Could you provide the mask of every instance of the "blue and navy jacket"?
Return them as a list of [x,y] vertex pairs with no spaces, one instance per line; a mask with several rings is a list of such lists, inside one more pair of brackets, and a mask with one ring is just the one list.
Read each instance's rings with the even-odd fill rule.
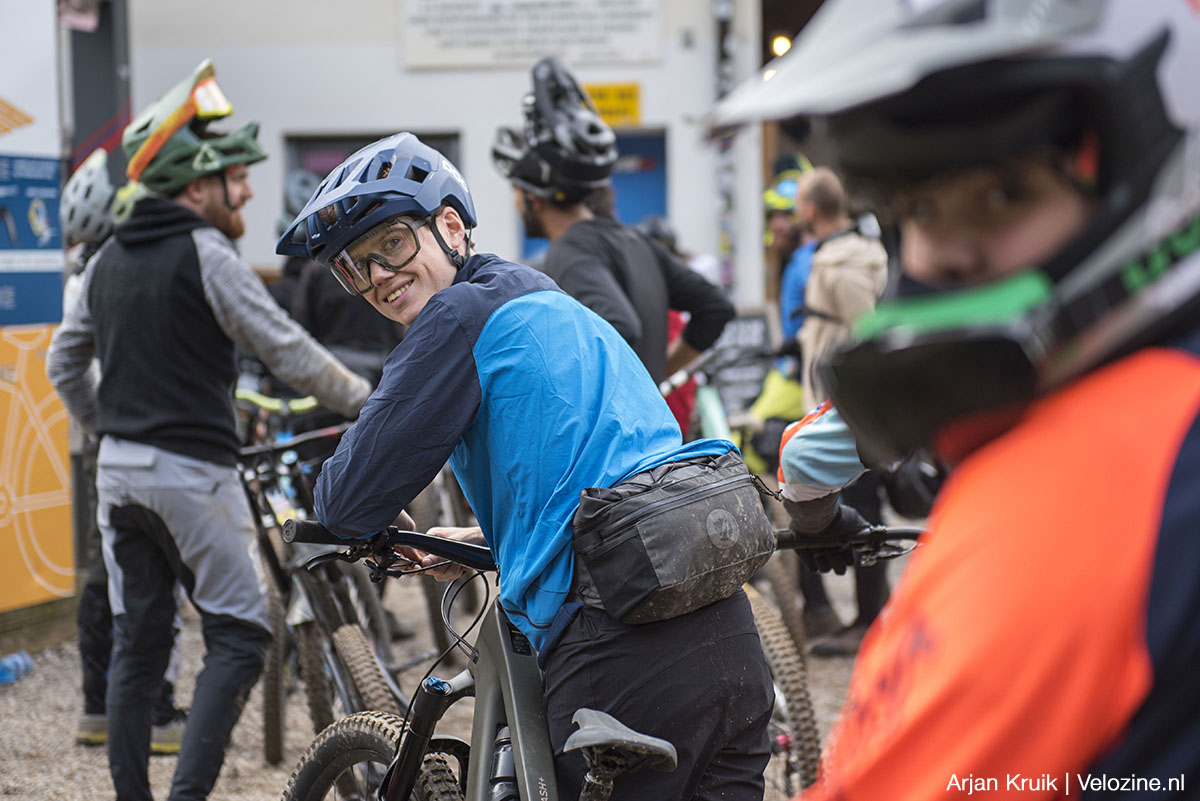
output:
[[345,534],[361,535],[385,528],[449,460],[496,559],[501,577],[500,603],[535,647],[541,649],[553,618],[566,599],[573,577],[572,520],[583,488],[611,486],[633,474],[667,462],[726,452],[734,446],[724,440],[700,440],[684,446],[678,425],[639,358],[608,323],[557,288],[546,275],[491,255],[474,255],[459,272],[453,285],[432,297],[386,362],[382,380],[332,458],[325,463],[316,490],[317,513],[326,526]]

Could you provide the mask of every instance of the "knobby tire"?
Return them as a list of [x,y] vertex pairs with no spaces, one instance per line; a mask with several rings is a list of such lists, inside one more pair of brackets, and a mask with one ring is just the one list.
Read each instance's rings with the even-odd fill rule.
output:
[[337,655],[348,670],[358,695],[366,710],[379,711],[398,715],[402,711],[398,702],[389,687],[378,662],[361,628],[354,624],[344,624],[334,632],[332,638]]
[[804,619],[804,608],[799,587],[799,571],[801,567],[797,556],[794,552],[781,550],[776,552],[762,570],[779,615],[800,653],[805,653],[808,639]]
[[[284,801],[318,801],[354,797],[369,800],[375,798],[375,792],[404,735],[403,722],[398,716],[371,711],[358,713],[342,719],[322,732],[309,747],[294,771],[284,794]],[[440,754],[426,754],[413,793],[406,801],[461,801],[462,797],[459,782],[446,757]]]
[[[766,599],[751,586],[747,585],[746,590],[777,694],[784,697],[776,699],[776,714],[772,716],[771,727],[773,757],[768,767],[766,799],[784,798],[815,782],[820,753],[820,739],[808,686],[806,664],[778,614]],[[788,747],[780,748],[776,737],[784,737]]]
[[265,662],[261,680],[263,707],[263,752],[265,761],[272,765],[279,764],[283,758],[283,746],[285,734],[286,688],[284,673],[287,647],[287,630],[283,605],[277,589],[269,585],[267,603],[272,637]]
[[384,670],[395,674],[396,664],[393,649],[393,631],[382,605],[381,597],[363,564],[340,564],[349,585],[356,608],[355,613],[375,652]]
[[310,621],[297,625],[294,631],[298,651],[301,675],[313,730],[318,733],[333,723],[332,690],[326,670],[321,631],[316,622]]

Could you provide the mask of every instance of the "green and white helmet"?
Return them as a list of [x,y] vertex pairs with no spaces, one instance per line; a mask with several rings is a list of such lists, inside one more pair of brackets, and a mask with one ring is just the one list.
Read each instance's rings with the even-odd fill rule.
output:
[[1105,362],[1193,325],[1200,315],[1200,5],[1188,0],[828,0],[796,39],[792,49],[728,95],[713,111],[711,125],[718,130],[757,120],[810,116],[829,136],[838,164],[849,177],[895,185],[1027,154],[1034,148],[1056,144],[1094,164],[1087,190],[1097,209],[1079,234],[1039,265],[986,287],[883,305],[860,325],[857,341],[832,359],[829,370],[834,401],[876,459],[891,458],[1005,410],[1019,409],[1031,399]]
[[83,243],[98,245],[110,235],[113,227],[112,209],[115,193],[108,174],[107,150],[99,148],[90,154],[68,179],[61,196],[59,210],[63,237],[69,245]]
[[251,122],[228,134],[210,137],[203,136],[209,122],[232,115],[233,108],[216,83],[214,65],[207,58],[194,71],[190,77],[180,82],[135,118],[123,133],[122,145],[128,160],[127,175],[131,180],[140,182],[150,191],[173,196],[194,179],[222,172],[230,167],[255,163],[268,157],[257,143],[258,122]]

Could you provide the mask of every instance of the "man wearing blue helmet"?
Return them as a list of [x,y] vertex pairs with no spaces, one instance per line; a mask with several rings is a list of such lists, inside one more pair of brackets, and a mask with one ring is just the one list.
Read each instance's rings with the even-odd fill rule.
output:
[[[678,426],[648,373],[614,328],[533,269],[471,250],[470,231],[477,222],[472,197],[457,170],[438,152],[404,132],[364,148],[331,173],[279,243],[280,254],[306,254],[328,265],[347,291],[361,295],[381,314],[408,326],[405,338],[389,357],[379,386],[323,470],[314,494],[321,522],[344,535],[363,535],[388,526],[449,459],[480,525],[472,529],[435,529],[433,534],[488,543],[499,565],[501,606],[539,653],[544,672],[549,730],[556,749],[559,797],[577,797],[584,772],[582,759],[560,753],[576,709],[591,705],[675,745],[681,761],[675,773],[620,777],[616,793],[621,798],[761,798],[769,745],[765,730],[772,706],[771,683],[746,597],[737,587],[706,606],[658,621],[631,626],[597,607],[586,592],[572,545],[572,525],[583,492],[601,492],[655,467],[662,471],[737,458],[729,442],[705,439],[684,446]],[[459,575],[456,565],[432,571],[443,580]],[[439,560],[416,553],[429,566]]]

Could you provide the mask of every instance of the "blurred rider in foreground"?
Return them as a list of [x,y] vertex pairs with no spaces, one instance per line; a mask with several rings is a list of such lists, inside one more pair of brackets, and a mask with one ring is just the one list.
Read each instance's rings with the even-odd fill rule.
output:
[[[826,128],[844,174],[899,223],[904,269],[940,293],[881,305],[824,368],[834,404],[852,428],[866,464],[885,462],[927,443],[956,466],[933,511],[928,532],[891,601],[863,642],[846,704],[828,744],[820,783],[806,799],[929,799],[987,790],[1036,798],[1109,795],[1100,775],[1129,777],[1130,798],[1195,776],[1200,760],[1200,685],[1193,678],[1200,651],[1200,424],[1200,91],[1200,7],[1184,0],[1148,4],[1066,0],[831,0],[812,20],[788,55],[771,65],[773,77],[734,91],[715,112],[717,125],[810,113]],[[833,60],[822,44],[836,40],[847,57]]]

